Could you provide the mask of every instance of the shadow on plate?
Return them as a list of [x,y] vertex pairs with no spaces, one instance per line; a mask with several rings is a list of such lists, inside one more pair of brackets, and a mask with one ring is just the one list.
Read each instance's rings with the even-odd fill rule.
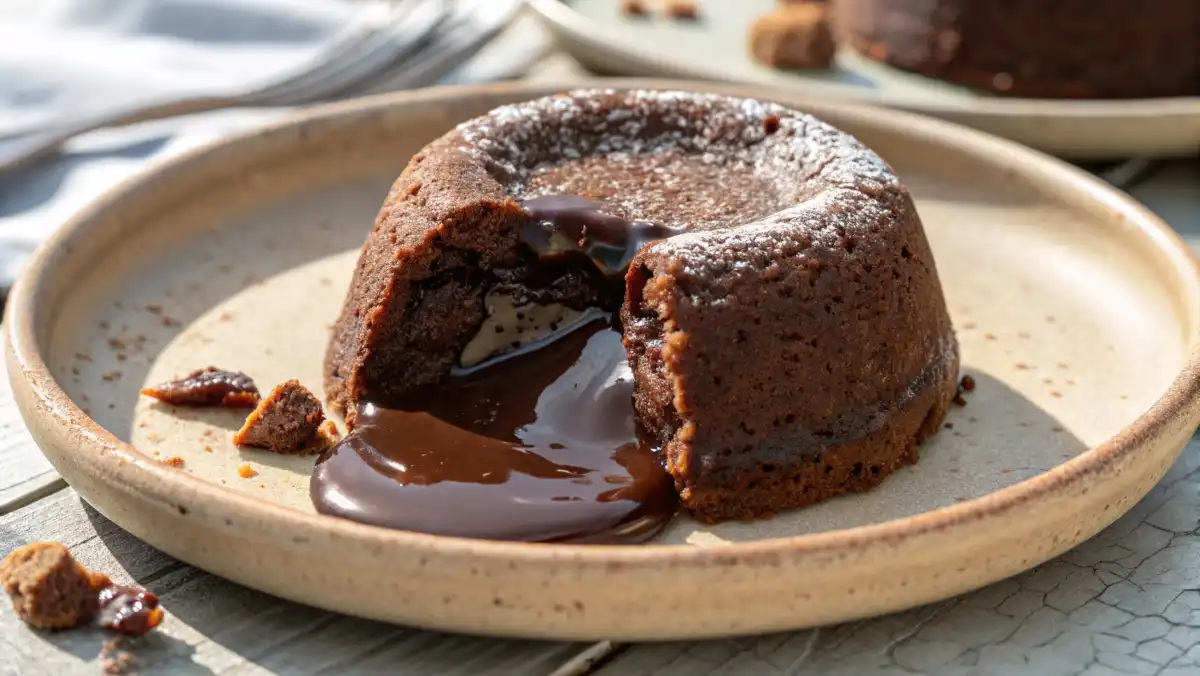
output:
[[689,518],[677,518],[658,541],[667,544],[715,544],[721,541],[741,541],[790,536],[856,527],[902,518],[982,496],[1041,473],[1077,455],[1087,446],[1049,413],[998,378],[967,365],[962,372],[975,378],[976,390],[967,395],[967,406],[951,406],[941,432],[920,447],[918,464],[901,468],[871,492],[842,496],[807,508],[781,513],[771,519],[749,523],[733,522],[705,526]]

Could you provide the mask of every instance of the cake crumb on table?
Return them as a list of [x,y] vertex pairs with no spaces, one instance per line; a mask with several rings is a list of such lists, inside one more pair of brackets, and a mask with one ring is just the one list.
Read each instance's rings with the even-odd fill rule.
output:
[[244,479],[252,478],[258,474],[248,462],[238,467],[237,472],[239,476]]
[[163,464],[176,469],[183,469],[185,462],[183,458],[179,456],[172,456],[160,460]]
[[98,656],[103,674],[107,676],[121,676],[136,673],[137,659],[130,653],[122,648],[128,638],[124,636],[116,636],[105,643]]
[[12,601],[13,610],[22,621],[31,626],[44,629],[64,629],[74,627],[89,620],[97,612],[99,605],[91,574],[73,559],[66,547],[58,543],[34,543],[14,550],[0,564],[0,583]]
[[0,561],[0,584],[11,599],[13,610],[19,619],[30,626],[41,629],[68,629],[90,623],[129,636],[141,636],[162,623],[163,615],[157,596],[148,591],[117,585],[105,574],[88,570],[76,561],[64,545],[57,542],[37,542],[17,548]]

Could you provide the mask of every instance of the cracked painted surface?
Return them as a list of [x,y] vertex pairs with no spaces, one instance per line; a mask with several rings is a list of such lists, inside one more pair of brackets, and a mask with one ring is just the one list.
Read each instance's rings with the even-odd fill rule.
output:
[[603,676],[731,674],[763,675],[818,674],[830,676],[869,674],[929,674],[939,676],[1018,674],[1097,676],[1113,674],[1178,675],[1200,673],[1200,440],[1192,441],[1163,481],[1132,510],[1099,535],[1063,555],[1025,573],[955,599],[880,618],[819,629],[743,639],[629,646],[599,671]]

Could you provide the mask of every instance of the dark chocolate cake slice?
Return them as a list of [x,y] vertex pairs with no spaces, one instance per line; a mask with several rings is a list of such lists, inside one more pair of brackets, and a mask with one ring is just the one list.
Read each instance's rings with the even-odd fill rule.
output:
[[1195,0],[906,0],[841,0],[832,5],[838,38],[867,57],[902,69],[1005,96],[1063,99],[1114,99],[1195,96],[1200,94],[1200,3]]
[[936,431],[955,392],[959,355],[933,259],[910,195],[885,163],[856,139],[808,115],[752,100],[680,92],[581,91],[505,107],[460,126],[417,153],[391,190],[364,247],[326,357],[326,387],[332,405],[354,425],[358,406],[398,400],[542,339],[598,311],[617,312],[634,381],[633,403],[641,435],[658,449],[686,508],[702,520],[753,518],[876,485],[899,466],[917,460],[916,445]]

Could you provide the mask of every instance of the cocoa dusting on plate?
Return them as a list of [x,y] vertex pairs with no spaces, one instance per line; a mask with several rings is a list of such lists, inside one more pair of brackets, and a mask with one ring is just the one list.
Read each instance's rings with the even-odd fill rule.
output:
[[206,407],[218,406],[232,408],[252,408],[259,402],[260,394],[253,380],[244,373],[224,370],[211,366],[193,372],[182,378],[142,389],[141,394],[152,397],[170,405],[181,406]]

